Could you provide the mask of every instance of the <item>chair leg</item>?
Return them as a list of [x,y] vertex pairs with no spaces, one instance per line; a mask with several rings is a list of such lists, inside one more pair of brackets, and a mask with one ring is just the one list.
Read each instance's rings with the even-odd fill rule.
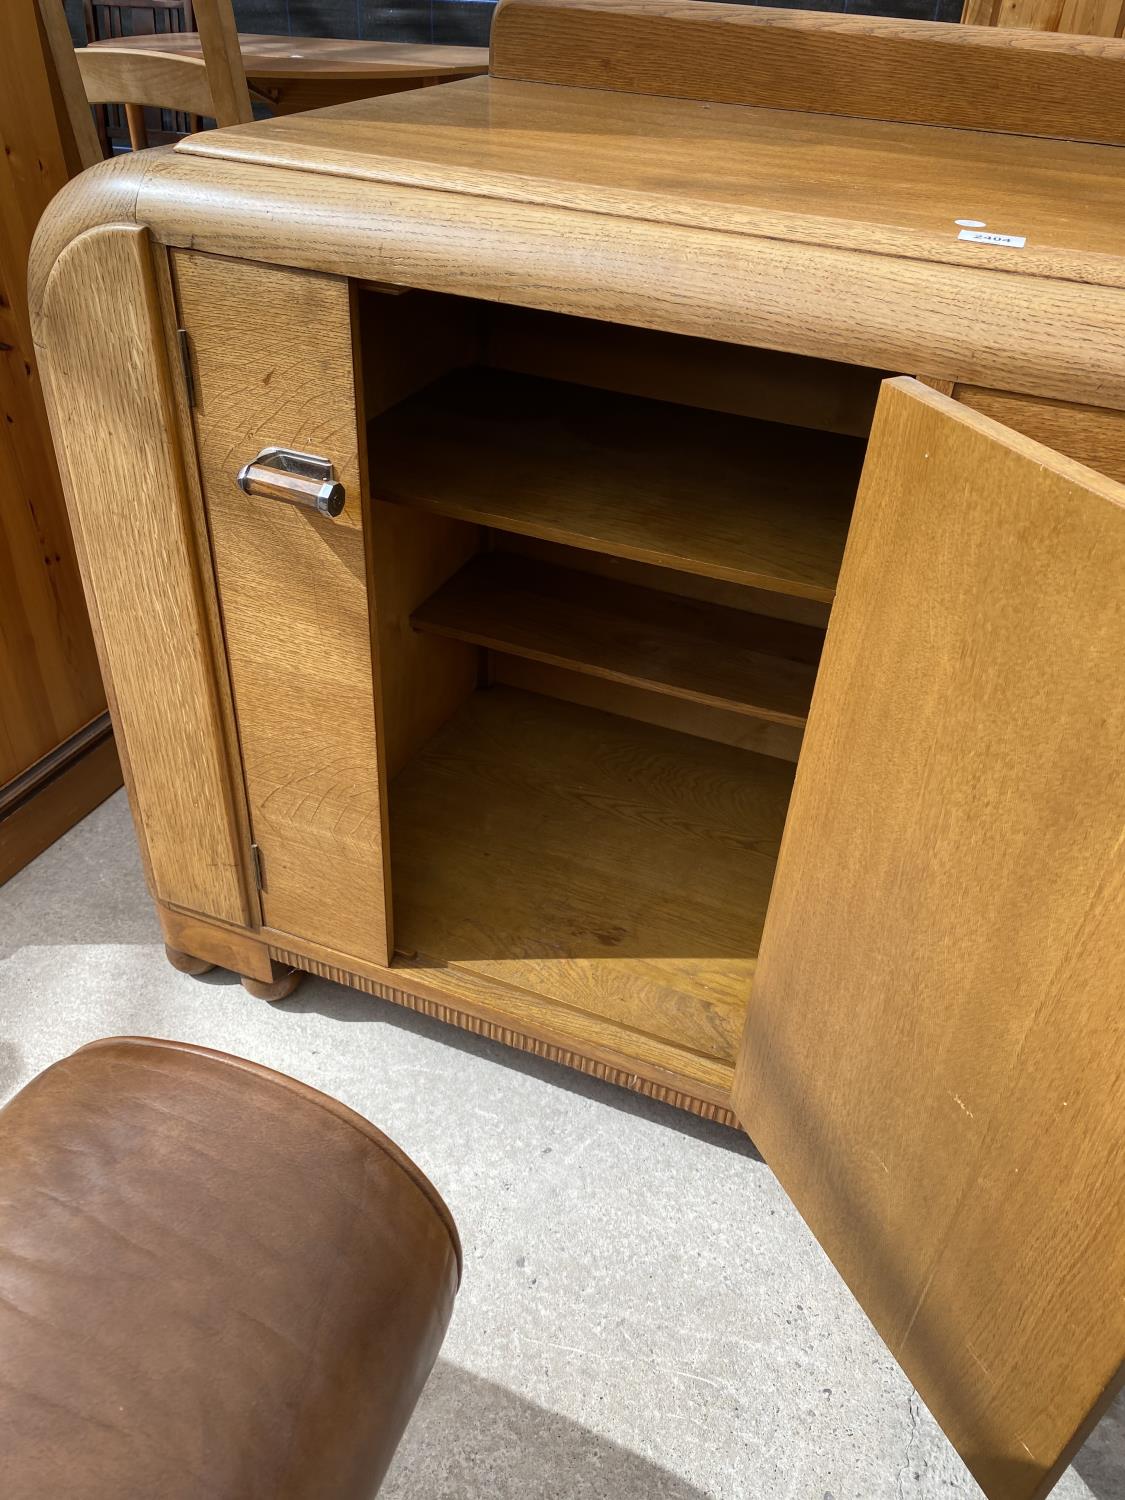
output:
[[143,106],[127,103],[124,107],[131,147],[132,151],[139,151],[147,148],[149,144]]

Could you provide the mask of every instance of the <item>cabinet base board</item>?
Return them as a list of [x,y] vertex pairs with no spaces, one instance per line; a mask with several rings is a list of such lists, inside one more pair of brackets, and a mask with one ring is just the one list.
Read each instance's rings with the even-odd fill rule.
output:
[[0,790],[0,886],[77,824],[122,785],[122,773],[108,714],[103,714],[68,739],[23,775]]
[[475,1034],[572,1069],[720,1124],[738,1126],[738,1121],[732,1110],[576,1051],[554,1044],[435,1000],[375,980],[355,972],[270,943],[269,951],[271,958],[320,977],[343,984]]

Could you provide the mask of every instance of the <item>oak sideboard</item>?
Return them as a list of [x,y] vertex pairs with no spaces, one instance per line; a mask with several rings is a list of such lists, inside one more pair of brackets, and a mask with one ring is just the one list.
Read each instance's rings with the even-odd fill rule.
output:
[[1125,42],[664,0],[506,0],[495,16],[490,77],[212,132],[87,172],[58,197],[38,235],[30,285],[52,422],[145,869],[174,964],[233,968],[254,995],[282,999],[302,971],[328,977],[714,1119],[745,1126],[990,1498],[1044,1496],[1122,1380],[1125,1268],[1125,856]]

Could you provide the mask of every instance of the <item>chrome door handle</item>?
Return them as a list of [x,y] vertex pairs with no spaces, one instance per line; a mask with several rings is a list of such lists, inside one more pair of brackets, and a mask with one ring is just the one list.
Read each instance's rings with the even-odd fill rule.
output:
[[343,510],[346,496],[343,484],[335,478],[332,462],[321,457],[274,446],[263,448],[254,459],[243,466],[237,476],[237,483],[244,493],[308,507],[330,518],[336,518]]

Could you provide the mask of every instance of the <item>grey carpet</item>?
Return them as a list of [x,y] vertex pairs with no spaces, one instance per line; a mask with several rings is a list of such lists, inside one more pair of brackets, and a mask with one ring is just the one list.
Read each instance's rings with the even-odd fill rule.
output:
[[[0,890],[0,1098],[85,1041],[108,1034],[137,1033],[186,1039],[254,1058],[338,1096],[396,1138],[434,1180],[455,1213],[466,1247],[465,1279],[447,1342],[383,1492],[387,1500],[799,1500],[950,1500],[981,1495],[771,1176],[738,1136],[317,979],[276,1008],[250,998],[228,975],[186,978],[167,966],[143,883],[124,799],[120,793]],[[1056,1490],[1059,1500],[1125,1500],[1125,1403],[1117,1404]]]

